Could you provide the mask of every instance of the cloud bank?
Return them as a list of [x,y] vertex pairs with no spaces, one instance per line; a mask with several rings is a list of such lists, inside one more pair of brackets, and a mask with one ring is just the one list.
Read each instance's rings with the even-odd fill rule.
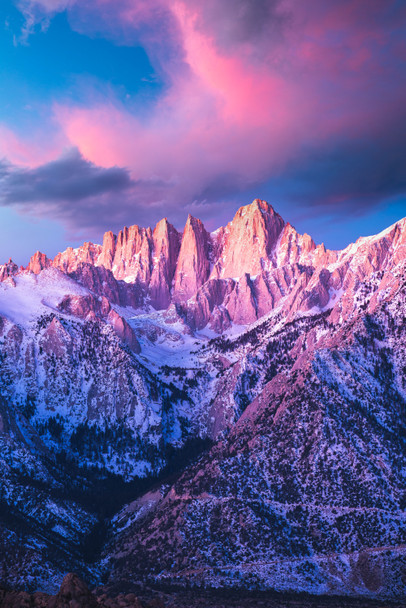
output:
[[229,214],[226,207],[256,185],[267,183],[270,195],[275,192],[285,200],[309,209],[324,206],[333,214],[352,208],[359,214],[406,189],[405,137],[406,95],[403,82],[406,53],[406,6],[394,0],[311,0],[305,3],[297,0],[119,0],[20,0],[18,5],[28,21],[24,32],[28,43],[35,23],[48,23],[58,11],[66,11],[72,29],[87,36],[108,38],[118,45],[143,45],[164,85],[160,96],[145,107],[123,103],[111,92],[102,97],[90,87],[86,104],[76,104],[62,95],[52,103],[53,145],[47,152],[49,134],[44,134],[44,163],[34,163],[28,136],[19,142],[17,134],[4,139],[0,150],[14,167],[4,168],[0,198],[3,205],[19,205],[39,214],[51,208],[71,229],[91,230],[105,222],[157,221],[163,214],[180,221],[188,208],[198,209],[203,219]]

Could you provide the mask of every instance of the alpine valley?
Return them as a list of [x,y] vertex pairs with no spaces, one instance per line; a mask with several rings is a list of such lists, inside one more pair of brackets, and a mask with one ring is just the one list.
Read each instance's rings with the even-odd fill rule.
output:
[[130,590],[140,588],[291,592],[391,600],[406,598],[406,217],[374,237],[362,237],[342,251],[330,251],[290,225],[266,202],[258,199],[239,210],[229,224],[209,234],[200,220],[189,216],[181,234],[165,218],[153,228],[126,227],[117,235],[107,231],[101,245],[88,242],[76,249],[69,248],[52,259],[37,251],[25,269],[10,261],[0,267],[0,578],[3,586],[20,590],[56,593],[66,572],[74,571],[92,587]]

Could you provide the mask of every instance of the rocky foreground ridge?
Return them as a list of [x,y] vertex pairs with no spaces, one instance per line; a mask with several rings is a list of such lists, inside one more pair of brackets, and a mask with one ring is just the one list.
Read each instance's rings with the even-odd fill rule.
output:
[[200,221],[189,216],[182,236],[164,219],[152,230],[134,226],[104,237],[102,246],[88,243],[50,259],[38,252],[23,269],[10,262],[0,267],[0,554],[0,578],[10,585],[56,592],[65,571],[75,570],[94,586],[100,581],[129,588],[133,584],[226,587],[399,598],[406,596],[406,470],[404,463],[406,436],[406,218],[374,237],[364,237],[341,251],[329,251],[298,232],[262,200],[241,208],[227,226],[209,234]]
[[146,601],[142,601],[133,593],[121,594],[114,596],[109,596],[101,590],[97,593],[92,593],[84,582],[75,573],[68,573],[64,578],[58,591],[54,596],[40,591],[31,594],[23,591],[12,591],[0,588],[0,605],[3,608],[165,608],[163,601],[158,598],[152,598]]
[[[70,573],[65,576],[57,593],[53,595],[42,592],[29,593],[22,591],[12,591],[0,588],[0,605],[4,608],[239,608],[243,607],[248,608],[385,608],[385,604],[371,600],[367,601],[350,598],[334,598],[330,597],[318,598],[301,594],[293,594],[287,595],[256,592],[230,592],[224,593],[213,590],[202,593],[197,593],[192,591],[180,593],[156,591],[148,589],[141,592],[142,598],[133,593],[116,593],[99,587],[92,592],[76,574]],[[391,602],[391,608],[403,608],[400,603]]]

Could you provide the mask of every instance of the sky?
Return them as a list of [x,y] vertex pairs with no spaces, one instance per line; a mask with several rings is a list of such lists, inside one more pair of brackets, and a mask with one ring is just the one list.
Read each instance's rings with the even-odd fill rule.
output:
[[0,264],[10,258],[23,265],[37,249],[51,255],[89,239],[100,243],[105,230],[119,231],[124,225],[155,225],[163,216],[181,230],[189,213],[201,219],[211,231],[231,220],[236,210],[256,198],[266,199],[288,222],[330,248],[341,248],[361,236],[377,233],[406,215],[406,0],[160,0],[0,0]]

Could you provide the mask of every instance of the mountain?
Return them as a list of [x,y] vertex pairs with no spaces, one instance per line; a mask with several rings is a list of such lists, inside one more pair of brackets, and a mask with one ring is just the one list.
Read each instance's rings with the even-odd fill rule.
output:
[[390,305],[383,303],[376,312],[337,326],[326,313],[298,319],[278,329],[268,320],[234,340],[215,341],[213,347],[219,354],[240,351],[242,370],[235,384],[228,374],[229,388],[246,408],[230,432],[172,485],[128,505],[114,518],[110,540],[104,552],[111,581],[145,577],[156,582],[197,586],[265,588],[339,594],[401,596],[405,590],[406,491],[404,462],[406,431],[404,306],[406,287],[405,281]]
[[[91,243],[59,253],[53,260],[38,251],[24,269],[11,261],[0,267],[0,360],[1,435],[4,447],[0,525],[3,547],[17,546],[2,576],[16,585],[56,591],[63,572],[75,569],[91,583],[104,578],[117,587],[136,583],[272,589],[396,598],[405,596],[405,526],[406,358],[405,354],[406,218],[374,237],[362,237],[342,251],[331,251],[298,232],[264,201],[259,200],[239,209],[228,225],[209,234],[200,220],[189,216],[182,235],[165,218],[154,228],[126,227],[117,235],[107,231],[101,245]],[[108,508],[100,503],[113,487]],[[85,556],[91,538],[94,552]]]

